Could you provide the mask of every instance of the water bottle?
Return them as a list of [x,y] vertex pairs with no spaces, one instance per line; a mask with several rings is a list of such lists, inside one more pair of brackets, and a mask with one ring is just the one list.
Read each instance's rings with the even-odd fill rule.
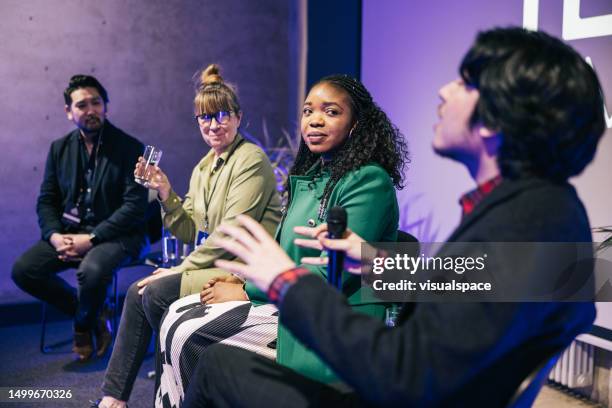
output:
[[183,243],[180,258],[181,262],[189,255],[192,250],[192,247],[190,243]]
[[385,325],[389,327],[395,327],[397,323],[397,322],[401,309],[397,304],[392,305],[386,309],[385,314]]
[[165,266],[175,266],[177,263],[179,258],[178,249],[178,239],[168,230],[164,229],[163,235],[162,250],[162,261]]

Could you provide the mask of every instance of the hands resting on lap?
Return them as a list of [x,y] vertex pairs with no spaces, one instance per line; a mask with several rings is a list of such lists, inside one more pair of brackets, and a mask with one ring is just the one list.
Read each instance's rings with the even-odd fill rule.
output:
[[77,262],[82,260],[84,255],[92,248],[92,245],[89,234],[67,234],[53,233],[49,239],[49,241],[58,253],[58,258],[65,262]]
[[249,299],[246,293],[243,289],[244,282],[235,276],[230,274],[229,276],[215,277],[205,284],[200,294],[200,299],[202,304],[211,304],[237,300],[245,301]]
[[[215,265],[241,277],[249,280],[262,291],[266,292],[271,284],[278,275],[297,266],[273,238],[267,233],[263,227],[250,217],[243,215],[238,215],[237,220],[240,226],[225,224],[219,225],[218,230],[228,236],[215,239],[214,243],[241,259],[244,263],[236,261],[220,260],[215,261]],[[326,223],[313,228],[307,227],[295,227],[293,231],[308,238],[299,238],[294,241],[296,245],[319,250],[335,250],[345,252],[344,266],[347,271],[354,274],[361,274],[361,251],[364,240],[348,228],[345,233],[343,239],[328,239]],[[203,304],[211,304],[237,300],[249,300],[243,289],[243,281],[234,275],[212,278],[203,288],[200,294],[200,299]],[[140,281],[138,285],[142,294],[147,284],[161,277],[170,275],[176,272],[170,269],[159,268],[150,276]],[[306,257],[301,259],[302,264],[319,265],[325,265],[328,261],[326,257]]]

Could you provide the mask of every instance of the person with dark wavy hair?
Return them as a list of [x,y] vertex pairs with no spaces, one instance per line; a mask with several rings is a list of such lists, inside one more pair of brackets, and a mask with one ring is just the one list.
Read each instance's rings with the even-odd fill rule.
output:
[[[305,223],[312,226],[325,222],[327,209],[339,205],[346,209],[348,217],[348,229],[362,231],[370,241],[395,241],[398,222],[396,199],[389,183],[401,190],[403,173],[408,160],[408,149],[403,135],[374,101],[369,92],[360,81],[346,75],[332,75],[323,78],[313,85],[304,104],[301,123],[302,137],[295,162],[285,188],[288,194],[288,210],[284,222],[279,231],[281,245],[298,264],[305,257],[312,257],[318,254],[307,254],[303,248],[292,244],[297,234],[288,230],[287,225],[292,229]],[[284,326],[280,324],[277,351],[277,362],[322,382],[338,381],[336,375],[310,350],[297,341]],[[332,145],[319,111],[333,119],[335,115],[328,93],[333,94],[335,98],[348,104],[352,114],[349,133],[339,142]],[[385,312],[385,305],[374,305],[363,290],[357,289],[360,285],[359,280],[347,274],[343,282],[343,290],[353,308],[358,311],[382,319]],[[321,191],[308,201],[295,181],[303,177],[312,179],[310,188]],[[326,276],[325,264],[311,268],[318,274]],[[316,218],[311,210],[305,211],[307,204],[317,207]]]
[[[295,263],[322,256],[321,249],[302,248],[293,242],[298,236],[293,228],[306,224],[314,227],[325,222],[327,211],[334,206],[342,206],[347,211],[348,228],[373,241],[396,241],[399,215],[395,187],[401,188],[403,171],[408,159],[408,151],[403,136],[373,100],[366,88],[357,80],[345,75],[334,75],[323,78],[312,87],[304,103],[301,120],[301,140],[297,156],[286,184],[287,202],[283,218],[275,238]],[[210,286],[203,290],[200,297],[187,297],[172,304],[162,324],[160,338],[166,356],[160,377],[161,385],[156,398],[156,406],[171,407],[180,405],[198,360],[207,347],[218,342],[235,345],[254,352],[269,360],[275,357],[278,362],[320,381],[331,382],[336,380],[335,373],[310,350],[299,344],[284,327],[278,327],[278,340],[272,343],[255,319],[240,319],[225,310],[232,305],[256,310],[274,307],[264,293],[247,281],[243,293],[235,297],[235,288],[242,290],[242,282],[233,283],[234,289],[228,288],[229,282],[218,283],[211,280]],[[366,290],[361,289],[360,279],[347,273],[343,277],[342,290],[353,310],[363,315],[370,315],[380,321],[384,319],[386,304],[373,303]],[[307,271],[321,280],[326,278],[327,271],[325,265],[311,265]],[[192,305],[201,301],[204,305],[197,310]]]
[[[385,327],[381,322],[352,310],[349,300],[301,266],[251,218],[237,218],[245,229],[230,225],[218,227],[229,236],[217,244],[239,257],[243,262],[216,261],[216,265],[241,276],[260,289],[278,306],[281,325],[331,367],[343,382],[326,385],[301,371],[271,363],[252,353],[219,343],[207,349],[200,359],[185,398],[184,408],[208,406],[222,407],[403,406],[436,407],[456,406],[475,407],[530,407],[555,359],[579,333],[589,331],[595,316],[589,284],[574,289],[585,291],[579,302],[478,302],[473,299],[455,303],[429,302],[405,304],[394,328]],[[598,79],[586,62],[568,46],[546,34],[513,28],[482,31],[461,64],[461,77],[442,86],[433,146],[436,152],[465,166],[478,187],[460,198],[464,217],[447,242],[484,243],[492,276],[527,277],[526,285],[548,285],[566,278],[567,270],[553,266],[559,254],[568,260],[577,255],[543,250],[536,243],[586,243],[590,248],[591,236],[586,210],[566,177],[579,173],[591,160],[603,130],[603,103]],[[326,225],[296,230],[315,240],[298,242],[310,248],[346,251],[347,270],[359,274],[364,239],[351,230],[340,240],[326,239]],[[499,242],[536,242],[520,272],[515,267],[516,251],[505,251]],[[436,256],[457,255],[455,246],[448,244]],[[482,250],[463,250],[462,256],[482,256]],[[390,256],[384,251],[378,251],[377,257]]]
[[[355,123],[350,132],[350,136],[342,146],[342,154],[335,155],[330,152],[325,154],[330,158],[328,167],[331,175],[329,180],[326,184],[321,201],[321,207],[324,208],[331,192],[338,181],[347,173],[369,163],[377,163],[387,171],[397,189],[403,188],[402,179],[402,172],[409,160],[408,150],[403,136],[382,110],[374,102],[369,92],[361,83],[346,75],[331,75],[320,80],[312,87],[322,84],[329,84],[344,90],[350,97],[350,104],[355,116]],[[322,156],[315,150],[310,150],[304,138],[300,143],[295,163],[290,171],[289,175],[301,175],[307,172]],[[290,192],[289,178],[285,185],[285,191]]]

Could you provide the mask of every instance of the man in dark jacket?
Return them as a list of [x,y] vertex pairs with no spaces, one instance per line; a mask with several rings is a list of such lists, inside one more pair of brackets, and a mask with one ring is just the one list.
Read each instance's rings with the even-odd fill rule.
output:
[[[147,203],[147,190],[133,181],[133,172],[136,161],[143,149],[142,143],[112,125],[106,118],[108,98],[106,91],[96,78],[85,75],[74,75],[64,93],[66,115],[78,128],[52,143],[47,159],[44,176],[37,203],[37,211],[42,239],[24,253],[13,265],[12,278],[21,289],[74,317],[74,350],[80,360],[87,360],[93,353],[92,331],[96,334],[97,355],[102,356],[112,341],[107,320],[100,314],[114,270],[139,256],[145,242],[143,221]],[[69,268],[77,268],[78,289],[74,289],[56,274]]]
[[[224,239],[217,243],[246,262],[217,261],[217,265],[247,278],[268,294],[268,299],[278,305],[281,322],[301,341],[326,361],[345,383],[338,386],[321,384],[249,352],[222,345],[210,346],[201,358],[186,395],[184,406],[385,406],[506,406],[525,377],[568,345],[576,335],[589,329],[596,314],[590,297],[583,302],[484,302],[406,304],[394,329],[350,309],[344,298],[321,279],[296,266],[253,220],[243,217],[241,221],[248,231],[229,226],[219,228],[236,240]],[[592,68],[570,47],[544,33],[511,28],[481,32],[462,61],[459,78],[440,88],[439,123],[435,126],[434,151],[465,165],[478,188],[460,198],[464,217],[448,242],[529,242],[536,243],[592,241],[586,212],[568,178],[580,173],[593,157],[604,128],[603,101],[599,82]],[[321,239],[305,245],[346,251],[351,259],[359,259],[361,240],[351,232],[344,240],[329,240],[319,235],[320,230],[302,230]],[[505,274],[513,259],[498,251],[495,273]],[[541,263],[527,262],[519,275],[537,279]]]

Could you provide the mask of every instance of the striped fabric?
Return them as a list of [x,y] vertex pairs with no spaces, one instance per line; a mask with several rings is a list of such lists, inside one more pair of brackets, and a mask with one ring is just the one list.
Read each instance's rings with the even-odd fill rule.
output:
[[277,338],[278,312],[275,306],[270,304],[255,306],[248,301],[234,301],[208,305],[201,305],[199,293],[179,299],[172,304],[163,320],[160,330],[160,356],[162,368],[160,379],[160,386],[156,393],[155,404],[156,408],[177,408],[181,406],[184,398],[184,393],[188,386],[190,378],[196,367],[199,359],[206,347],[219,342],[243,348],[272,359],[276,358],[276,350],[267,346]]

